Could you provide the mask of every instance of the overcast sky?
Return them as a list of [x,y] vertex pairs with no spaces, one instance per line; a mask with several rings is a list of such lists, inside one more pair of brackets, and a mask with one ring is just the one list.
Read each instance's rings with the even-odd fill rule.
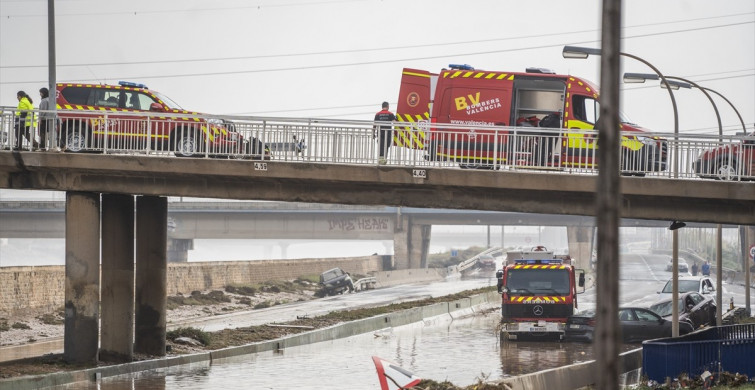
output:
[[[371,119],[384,99],[395,105],[403,66],[436,71],[451,63],[467,63],[479,69],[498,71],[521,71],[532,65],[599,81],[599,57],[584,60],[562,59],[561,50],[564,45],[599,47],[601,2],[569,0],[479,0],[457,1],[435,0],[163,0],[159,1],[59,0],[55,3],[58,82],[114,83],[125,80],[144,83],[172,98],[186,109],[215,114]],[[751,0],[633,0],[624,2],[622,51],[644,58],[667,75],[687,78],[728,97],[741,113],[750,132],[755,124],[755,1]],[[23,89],[38,101],[38,89],[47,84],[47,0],[0,0],[0,106],[16,106],[15,92]],[[673,115],[668,94],[656,84],[623,86],[622,109],[634,122],[656,131],[673,132]],[[699,90],[675,91],[682,133],[717,133],[717,124],[711,104]],[[726,135],[741,131],[738,118],[725,101],[716,98]],[[623,72],[652,73],[651,69],[632,59],[623,59]]]

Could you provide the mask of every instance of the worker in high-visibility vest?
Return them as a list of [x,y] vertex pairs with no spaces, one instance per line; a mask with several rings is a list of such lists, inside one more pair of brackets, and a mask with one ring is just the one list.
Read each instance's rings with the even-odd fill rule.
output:
[[21,148],[22,142],[21,138],[22,136],[27,139],[32,150],[38,148],[38,145],[36,141],[33,127],[34,121],[34,111],[33,101],[31,97],[23,91],[18,91],[17,96],[18,101],[19,101],[15,115],[16,117],[16,135],[16,142],[15,149],[17,150]]

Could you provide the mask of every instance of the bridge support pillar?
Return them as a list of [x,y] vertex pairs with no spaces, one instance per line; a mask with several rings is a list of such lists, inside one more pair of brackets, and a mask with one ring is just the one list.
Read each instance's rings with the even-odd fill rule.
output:
[[406,269],[427,268],[427,256],[429,248],[431,225],[425,225],[413,224],[409,218],[403,218],[397,224],[394,234],[394,269]]
[[100,361],[129,361],[133,360],[134,282],[134,199],[133,195],[108,194],[102,194],[102,277],[101,300],[101,334]]
[[99,313],[100,293],[99,289],[100,267],[100,193],[66,192],[65,219],[66,223],[65,238],[66,251],[65,260],[65,308],[64,331],[64,360],[70,363],[86,363],[97,362],[99,342]]
[[134,348],[135,352],[159,356],[164,356],[166,352],[167,273],[167,197],[139,196],[136,202],[136,262],[135,343]]
[[595,234],[594,227],[574,226],[576,227],[567,226],[568,247],[569,253],[574,262],[575,267],[587,270],[590,270],[590,262],[592,255],[594,235]]
[[183,239],[167,238],[167,261],[171,263],[183,263],[188,262],[188,251],[193,249],[193,239]]

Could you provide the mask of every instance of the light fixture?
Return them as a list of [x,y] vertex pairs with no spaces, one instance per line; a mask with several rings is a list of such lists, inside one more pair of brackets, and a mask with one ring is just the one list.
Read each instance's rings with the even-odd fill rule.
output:
[[624,73],[623,78],[624,83],[643,83],[647,80],[659,80],[659,76],[657,74],[639,73]]
[[[668,83],[671,89],[676,90],[680,88],[691,89],[692,85],[688,83],[672,80],[667,80]],[[661,88],[667,88],[666,84],[662,83],[660,84]]]
[[673,221],[668,229],[672,231],[677,230],[686,226],[686,223],[681,221]]
[[563,57],[569,59],[584,59],[591,55],[601,55],[601,49],[580,47],[574,46],[564,46],[562,53]]

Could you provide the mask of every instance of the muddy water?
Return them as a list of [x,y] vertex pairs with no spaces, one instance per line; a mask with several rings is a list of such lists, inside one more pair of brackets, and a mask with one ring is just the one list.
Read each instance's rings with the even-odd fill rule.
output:
[[372,357],[377,356],[394,362],[418,376],[436,380],[448,380],[458,385],[468,385],[476,382],[479,378],[498,379],[592,359],[591,345],[574,343],[514,342],[500,343],[496,327],[500,318],[498,310],[494,310],[488,314],[452,321],[446,317],[422,323],[326,342],[272,352],[243,356],[190,366],[174,368],[160,372],[142,373],[127,377],[105,378],[99,383],[78,383],[74,385],[56,387],[55,389],[87,389],[110,390],[135,389],[187,389],[191,390],[222,389],[332,389],[337,388],[380,389]]

